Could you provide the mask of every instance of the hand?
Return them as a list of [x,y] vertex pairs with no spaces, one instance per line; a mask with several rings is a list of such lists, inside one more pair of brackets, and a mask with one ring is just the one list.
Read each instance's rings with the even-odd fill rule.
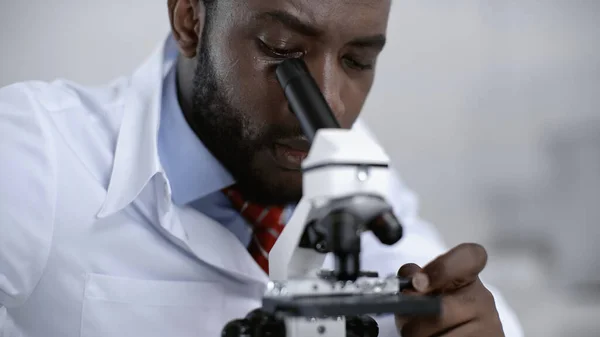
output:
[[442,311],[440,316],[431,317],[396,317],[396,323],[398,330],[402,337],[474,337],[478,336],[495,337],[503,337],[504,334],[493,296],[485,287],[478,276],[485,266],[487,261],[487,253],[482,246],[475,244],[462,244],[443,254],[423,268],[413,264],[406,264],[399,269],[398,275],[402,277],[414,277],[413,284],[415,290],[407,291],[407,294],[426,295],[439,295],[442,299]]

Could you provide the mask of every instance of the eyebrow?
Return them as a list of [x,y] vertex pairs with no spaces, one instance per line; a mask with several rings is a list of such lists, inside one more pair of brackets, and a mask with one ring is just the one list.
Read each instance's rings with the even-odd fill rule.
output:
[[321,30],[303,21],[299,18],[285,11],[279,10],[275,10],[267,12],[263,12],[257,15],[256,20],[267,20],[276,21],[297,32],[303,35],[313,37],[318,36],[324,34]]
[[374,49],[380,51],[385,47],[386,42],[386,38],[384,34],[373,35],[375,36],[360,37],[355,39],[349,42],[348,44],[355,47],[363,48],[367,48]]
[[[272,10],[274,11],[263,12],[256,15],[255,19],[261,21],[267,20],[278,22],[291,29],[303,35],[311,37],[316,37],[324,34],[324,32],[318,28],[304,21],[291,13],[281,10]],[[380,51],[383,49],[386,43],[386,37],[382,34],[356,38],[349,42],[348,45],[360,48],[368,48]]]

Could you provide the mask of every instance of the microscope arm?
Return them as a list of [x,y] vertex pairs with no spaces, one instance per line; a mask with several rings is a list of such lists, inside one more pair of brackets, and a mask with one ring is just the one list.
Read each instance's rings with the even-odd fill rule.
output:
[[[337,207],[351,212],[358,222],[366,224],[382,215],[394,216],[387,200],[391,177],[388,168],[389,159],[379,145],[363,133],[340,129],[322,129],[316,133],[310,152],[303,164],[305,170],[303,178],[304,196],[269,254],[270,280],[286,280],[292,278],[315,277],[324,262],[326,255],[342,243],[341,236],[327,231],[331,228],[322,228],[314,234],[316,227],[310,228],[315,220],[322,220]],[[356,237],[347,240],[360,240],[360,233],[371,229],[386,244],[393,244],[402,236],[402,227],[397,223],[396,227],[383,233],[376,232],[387,228],[374,226],[360,226],[351,233]],[[307,247],[306,242],[308,238],[319,241]],[[313,236],[306,232],[313,229]],[[305,243],[301,245],[303,235]],[[322,234],[315,238],[315,234]]]
[[291,218],[278,238],[269,255],[269,278],[273,281],[281,281],[295,278],[316,277],[325,260],[326,254],[318,252],[313,249],[300,247],[300,241],[305,231],[307,221],[312,208],[311,204],[307,198],[303,198],[297,206]]

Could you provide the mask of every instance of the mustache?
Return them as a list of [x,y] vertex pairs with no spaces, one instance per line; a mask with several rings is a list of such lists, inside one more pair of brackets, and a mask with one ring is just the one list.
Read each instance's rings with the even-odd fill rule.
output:
[[302,129],[299,123],[292,125],[287,126],[277,125],[270,125],[261,138],[263,143],[272,143],[276,141],[289,140],[302,140],[306,142],[307,138]]

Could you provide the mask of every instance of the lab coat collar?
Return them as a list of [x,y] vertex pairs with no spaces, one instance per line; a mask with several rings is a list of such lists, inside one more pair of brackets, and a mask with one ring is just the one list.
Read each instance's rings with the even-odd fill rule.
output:
[[[156,174],[164,174],[158,157],[157,146],[157,135],[159,126],[163,81],[176,60],[177,49],[173,37],[169,34],[166,40],[131,76],[125,99],[123,120],[119,131],[112,171],[106,197],[97,217],[105,217],[120,211],[134,201],[143,189]],[[170,186],[167,192],[170,198]]]
[[[114,161],[106,198],[97,217],[103,218],[119,212],[135,201],[144,188],[156,177],[156,183],[162,198],[157,199],[159,212],[159,225],[157,229],[164,232],[171,241],[205,262],[242,281],[253,281],[264,286],[268,280],[267,276],[253,260],[246,248],[228,229],[189,207],[172,207],[172,193],[169,181],[160,162],[158,151],[158,134],[162,104],[162,91],[165,80],[177,59],[177,47],[173,38],[170,34],[164,45],[160,48],[133,74],[125,99],[124,115],[118,137]],[[223,247],[228,247],[227,255],[218,251]],[[204,226],[196,225],[204,222]]]

